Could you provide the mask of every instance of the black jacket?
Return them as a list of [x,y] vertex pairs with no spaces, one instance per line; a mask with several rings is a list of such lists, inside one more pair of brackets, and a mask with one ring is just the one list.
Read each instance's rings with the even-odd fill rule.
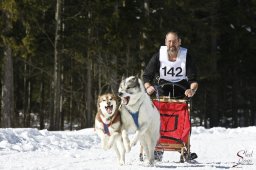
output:
[[[154,54],[146,67],[144,72],[143,77],[144,83],[147,83],[154,84],[155,78],[160,75],[159,71],[160,67],[159,55],[159,51],[158,53]],[[192,59],[188,52],[186,58],[186,74],[189,83],[196,82],[197,80],[197,71]]]

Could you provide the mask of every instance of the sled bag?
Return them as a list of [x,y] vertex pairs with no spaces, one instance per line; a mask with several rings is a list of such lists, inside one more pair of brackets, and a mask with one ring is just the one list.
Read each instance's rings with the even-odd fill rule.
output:
[[190,122],[190,117],[188,109],[188,105],[187,103],[179,102],[165,102],[154,100],[153,102],[155,106],[156,106],[160,113],[161,124],[160,133],[161,137],[159,141],[161,144],[161,142],[166,143],[183,143],[181,142],[187,143],[188,139],[188,137],[190,134],[191,123]]

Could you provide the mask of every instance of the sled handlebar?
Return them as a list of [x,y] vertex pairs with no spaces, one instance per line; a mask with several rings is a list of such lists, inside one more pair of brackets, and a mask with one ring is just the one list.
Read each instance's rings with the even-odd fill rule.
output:
[[[162,88],[167,85],[171,85],[174,89],[175,86],[180,88],[185,91],[188,89],[183,85],[177,83],[171,82],[167,82],[165,83],[164,83],[160,85],[158,85]],[[190,97],[187,97],[184,93],[183,95],[172,97],[169,98],[171,99],[175,99],[184,97],[182,98],[186,100],[190,99]]]
[[160,85],[162,87],[166,85],[171,85],[174,86],[172,87],[177,86],[184,90],[184,91],[188,89],[184,86],[180,84],[176,83],[168,82],[169,83],[164,83]]

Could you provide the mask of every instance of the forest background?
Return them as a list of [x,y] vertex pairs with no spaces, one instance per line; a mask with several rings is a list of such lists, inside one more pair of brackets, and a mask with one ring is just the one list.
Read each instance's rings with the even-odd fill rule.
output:
[[176,30],[180,33],[182,40],[182,46],[188,48],[197,66],[199,77],[199,89],[192,101],[192,109],[191,114],[193,126],[203,126],[207,128],[219,126],[226,127],[240,127],[256,125],[256,15],[256,0],[124,0],[0,0],[0,78],[1,94],[0,127],[4,128],[13,127],[33,127],[41,129],[58,130],[72,130],[93,127],[94,119],[97,109],[96,104],[98,95],[102,93],[111,86],[116,91],[123,75],[128,76],[142,73],[148,61],[164,42],[165,34],[170,30]]

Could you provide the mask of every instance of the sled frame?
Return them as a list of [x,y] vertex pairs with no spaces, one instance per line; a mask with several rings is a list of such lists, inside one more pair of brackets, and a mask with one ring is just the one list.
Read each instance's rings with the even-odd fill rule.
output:
[[[180,153],[180,162],[183,163],[190,160],[190,135],[189,133],[188,138],[186,143],[181,141],[178,143],[172,144],[163,142],[159,142],[155,148],[156,151],[176,151]],[[183,103],[187,104],[189,119],[190,122],[190,107],[191,103],[190,100],[182,99],[172,99],[167,96],[163,96],[157,99],[153,99],[153,101],[161,102],[176,103]],[[191,124],[190,126],[190,133],[191,131]],[[176,141],[175,139],[174,141]]]

